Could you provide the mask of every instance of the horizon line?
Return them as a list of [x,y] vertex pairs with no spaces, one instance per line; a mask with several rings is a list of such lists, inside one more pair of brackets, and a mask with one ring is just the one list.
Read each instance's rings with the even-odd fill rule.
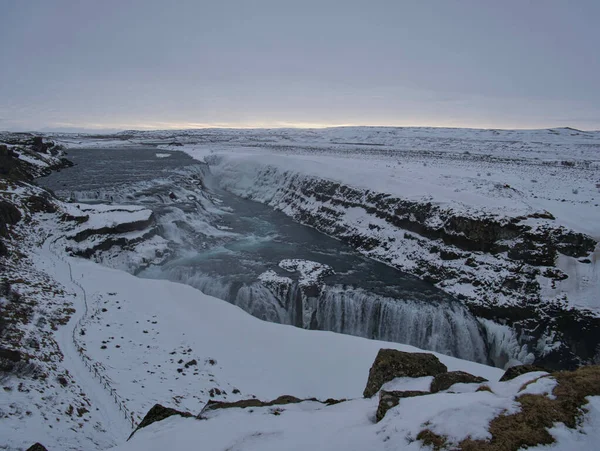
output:
[[[212,124],[195,124],[189,127],[165,127],[167,128],[141,126],[140,128],[134,127],[108,127],[100,128],[80,126],[65,125],[35,129],[2,130],[1,133],[40,133],[91,134],[104,134],[108,135],[127,132],[191,131],[196,130],[308,130],[321,130],[343,128],[357,128],[426,129],[430,128],[439,129],[499,131],[528,131],[562,129],[572,130],[578,132],[591,133],[600,132],[600,129],[591,129],[587,130],[568,126],[540,127],[485,127],[463,126],[425,125],[368,125],[344,124],[330,125],[308,124],[304,125],[298,124],[266,126],[265,125],[249,126],[243,125],[239,126]],[[70,129],[74,131],[65,131]]]

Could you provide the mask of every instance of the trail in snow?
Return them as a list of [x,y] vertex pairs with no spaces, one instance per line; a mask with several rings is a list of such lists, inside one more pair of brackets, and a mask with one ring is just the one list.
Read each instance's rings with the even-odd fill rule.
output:
[[97,415],[110,438],[115,444],[123,442],[131,432],[131,420],[126,420],[123,410],[124,406],[120,405],[115,391],[100,380],[95,378],[91,367],[88,367],[79,353],[75,340],[76,329],[86,316],[88,308],[86,292],[77,281],[68,258],[64,258],[52,247],[59,238],[50,235],[45,241],[39,253],[39,264],[60,283],[75,293],[73,300],[75,311],[66,325],[58,330],[55,335],[56,341],[64,356],[63,364],[70,374],[84,389],[85,393],[92,405],[92,411]]

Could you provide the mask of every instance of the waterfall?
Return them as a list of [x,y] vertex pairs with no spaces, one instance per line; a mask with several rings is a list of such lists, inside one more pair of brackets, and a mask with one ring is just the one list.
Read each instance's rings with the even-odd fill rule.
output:
[[401,300],[377,295],[363,290],[336,286],[324,286],[318,296],[306,296],[299,284],[266,284],[255,281],[243,282],[222,276],[202,273],[190,267],[174,266],[144,272],[144,277],[164,277],[190,285],[208,294],[230,302],[256,317],[266,321],[292,325],[299,327],[329,331],[386,341],[406,344],[476,362],[488,363],[486,346],[481,327],[474,317],[459,302],[446,299],[442,301],[423,301]]
[[485,342],[477,321],[460,303],[451,301],[435,302],[400,300],[380,296],[360,290],[344,290],[337,286],[323,291],[317,299],[313,299],[314,322],[312,326],[320,329],[369,338],[407,344],[472,361],[487,363]]

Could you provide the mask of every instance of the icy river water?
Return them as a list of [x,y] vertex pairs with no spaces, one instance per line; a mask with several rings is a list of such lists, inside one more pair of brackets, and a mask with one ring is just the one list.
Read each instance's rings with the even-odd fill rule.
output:
[[142,269],[129,268],[140,277],[162,278],[189,284],[206,293],[235,304],[261,319],[307,328],[319,329],[408,344],[474,361],[490,363],[481,326],[461,303],[430,284],[359,254],[348,245],[294,221],[285,215],[262,204],[247,200],[222,190],[207,166],[194,160],[183,152],[162,151],[150,146],[137,148],[69,150],[68,158],[76,165],[39,181],[63,198],[81,202],[112,202],[120,204],[142,204],[154,210],[160,235],[172,242],[173,253],[166,263]]

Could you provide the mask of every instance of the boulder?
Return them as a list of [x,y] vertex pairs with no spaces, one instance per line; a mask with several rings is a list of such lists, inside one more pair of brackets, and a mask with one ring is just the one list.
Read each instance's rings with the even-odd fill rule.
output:
[[402,398],[407,398],[426,395],[430,394],[429,392],[421,391],[389,391],[381,390],[379,397],[379,403],[376,415],[377,422],[381,421],[389,409],[397,406]]
[[519,365],[508,368],[502,377],[501,376],[500,382],[511,380],[523,374],[531,372],[546,371],[545,369],[534,365]]
[[39,443],[35,443],[35,444],[28,448],[26,451],[48,451],[46,447]]
[[371,397],[378,392],[382,385],[398,377],[415,377],[436,376],[439,374],[447,372],[447,367],[439,361],[437,357],[432,354],[426,353],[414,353],[404,352],[392,349],[380,349],[370,370],[366,387],[363,393],[363,397]]
[[430,389],[432,393],[435,393],[449,388],[453,385],[457,383],[478,383],[487,382],[487,379],[469,374],[469,373],[461,371],[453,371],[451,372],[443,373],[436,376],[432,382]]
[[128,439],[129,440],[138,430],[148,426],[156,422],[161,421],[174,415],[178,415],[184,417],[193,417],[192,413],[186,412],[182,412],[171,408],[165,407],[159,404],[155,404],[148,412],[143,419],[139,424],[136,429],[132,432]]

